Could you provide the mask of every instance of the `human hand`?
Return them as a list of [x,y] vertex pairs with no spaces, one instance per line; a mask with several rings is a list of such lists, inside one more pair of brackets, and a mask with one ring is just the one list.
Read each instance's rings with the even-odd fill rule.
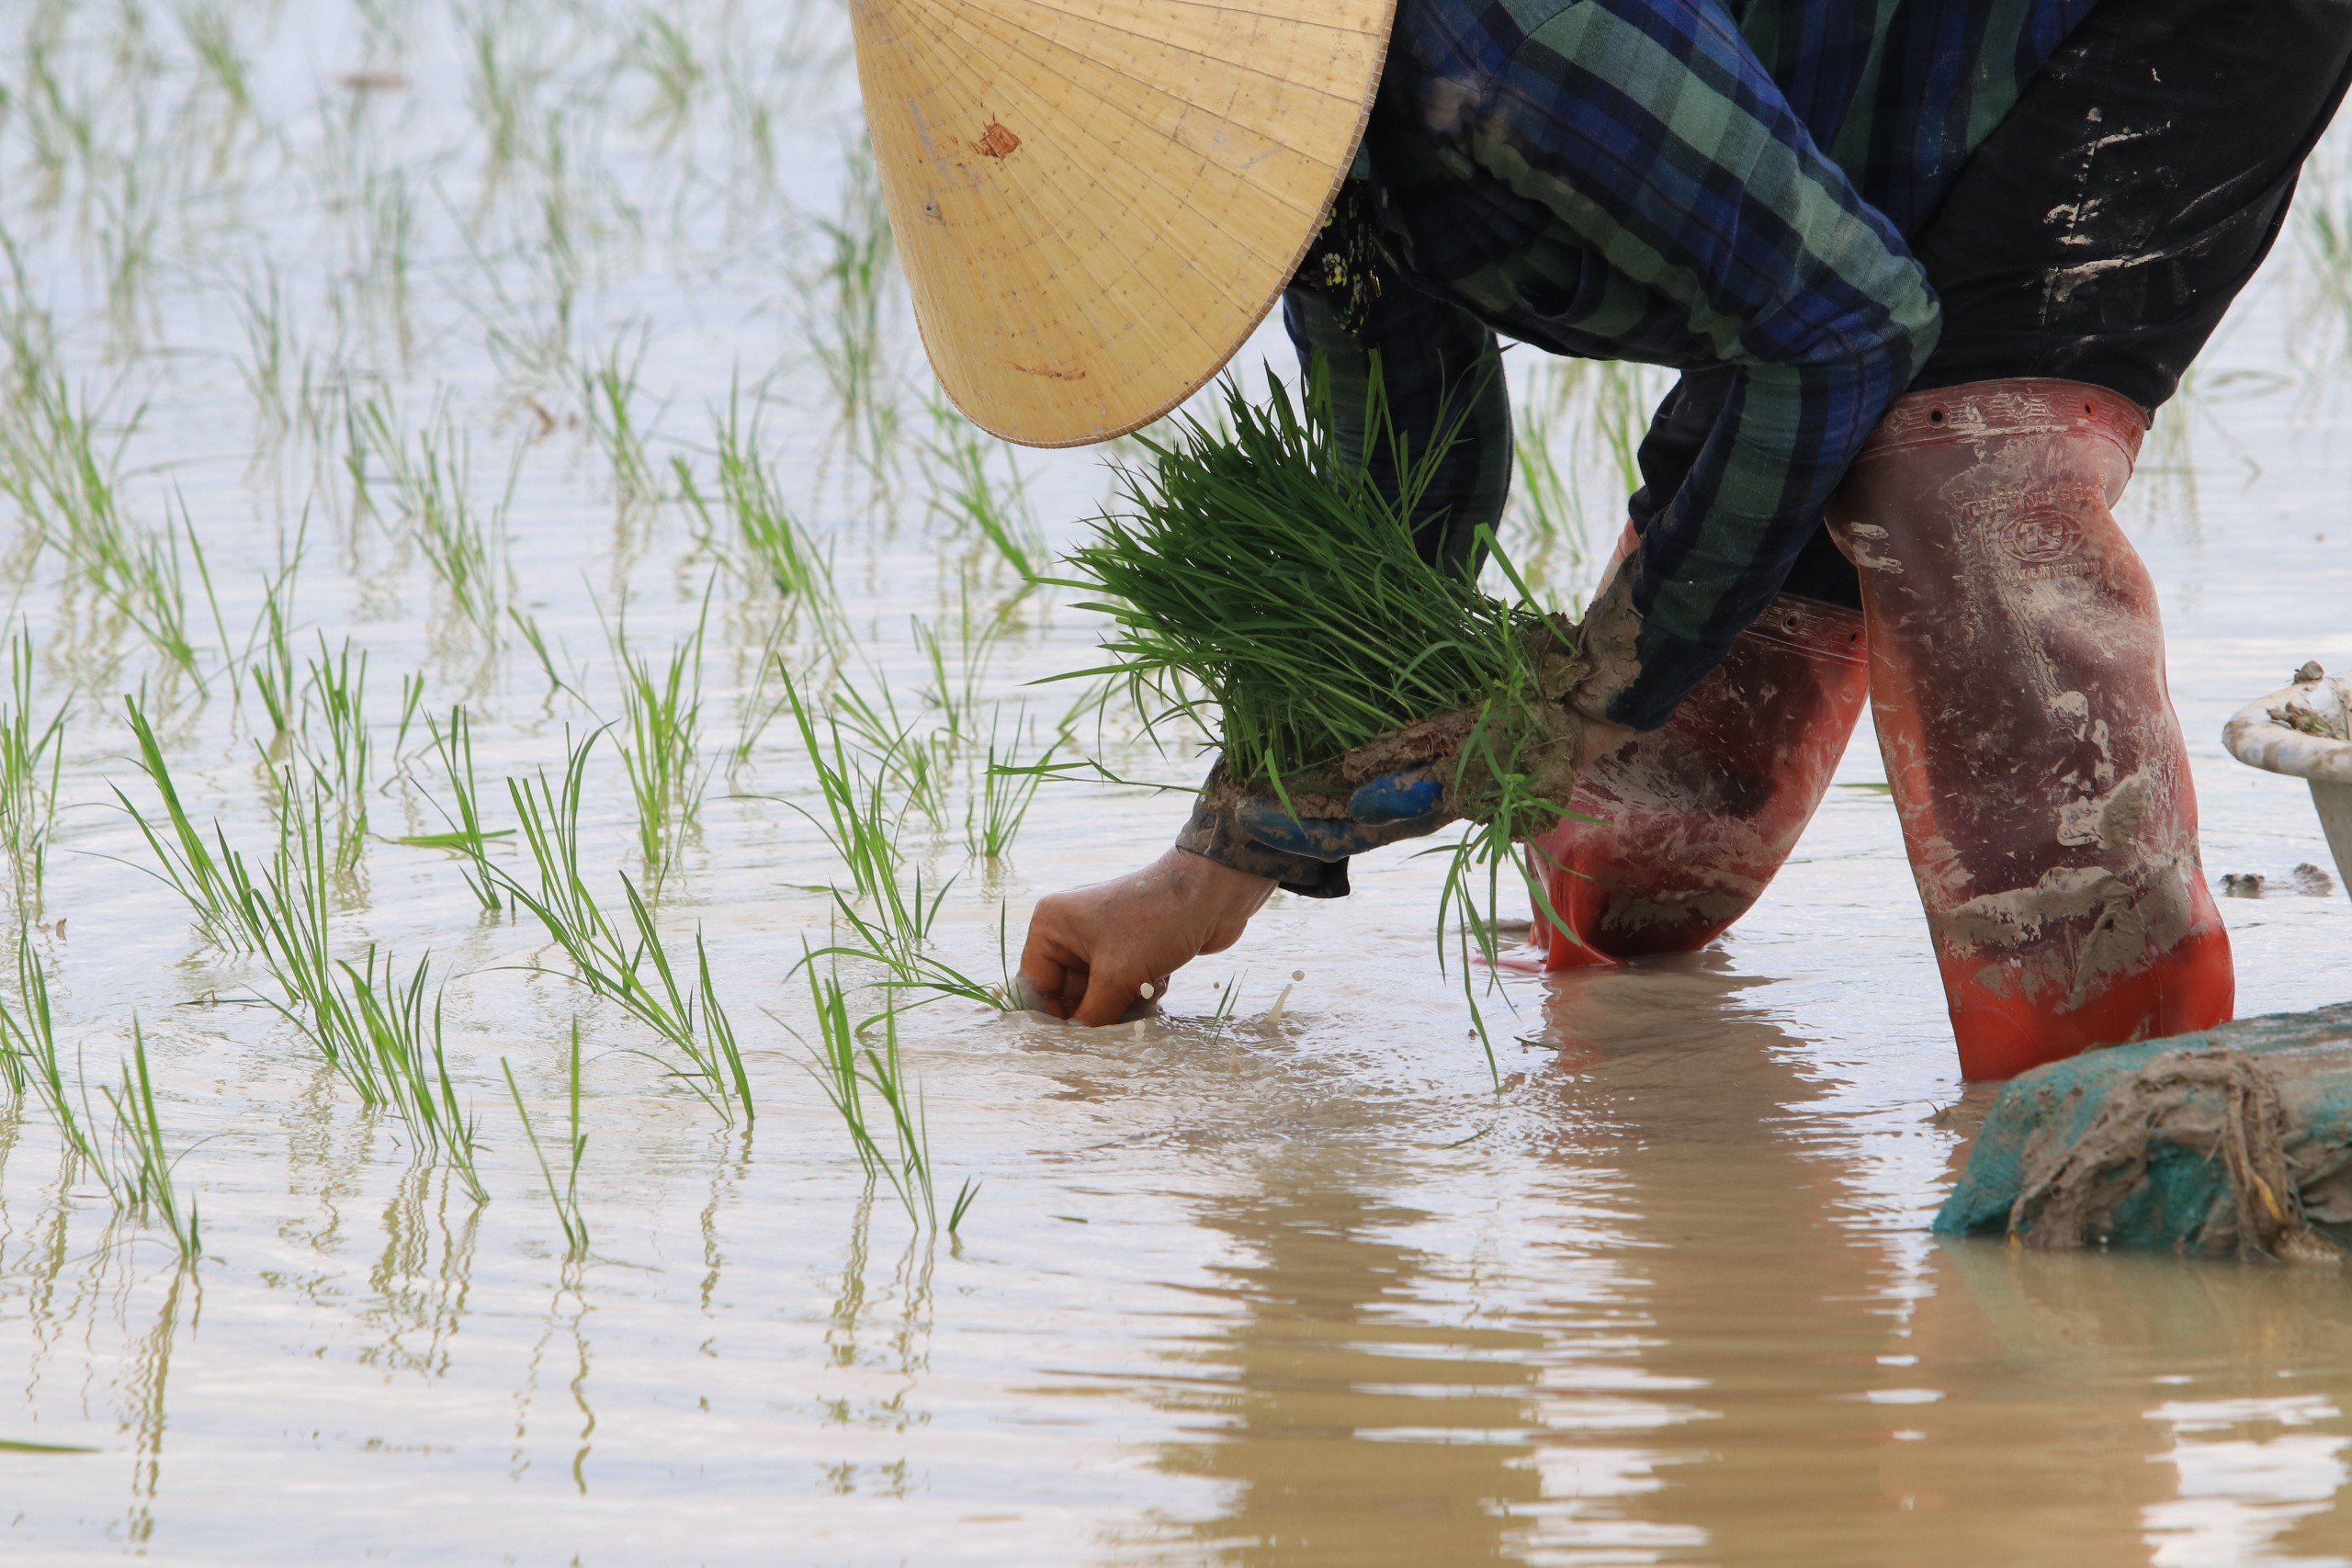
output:
[[1231,947],[1275,886],[1273,881],[1232,869],[1184,850],[1170,849],[1149,867],[1110,881],[1046,896],[1034,911],[1019,972],[1033,1004],[1060,1018],[1093,1027],[1116,1022],[1139,998],[1146,984],[1163,993],[1174,970],[1198,956]]

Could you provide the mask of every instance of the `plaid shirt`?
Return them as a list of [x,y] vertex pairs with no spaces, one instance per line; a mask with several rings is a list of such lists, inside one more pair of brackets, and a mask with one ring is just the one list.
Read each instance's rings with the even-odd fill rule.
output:
[[1385,287],[1351,311],[1302,274],[1286,299],[1286,320],[1303,355],[1327,359],[1342,410],[1378,354],[1396,416],[1408,430],[1431,431],[1449,399],[1472,400],[1466,433],[1430,502],[1433,548],[1459,559],[1479,527],[1498,521],[1508,489],[1511,433],[1496,333],[1561,354],[1734,371],[1733,391],[1686,481],[1645,523],[1640,552],[1597,597],[1586,628],[1595,675],[1576,700],[1589,714],[1640,728],[1658,726],[1779,590],[1849,462],[1933,347],[1939,313],[1907,244],[1970,152],[2000,120],[2092,0],[1405,0],[1357,174]]

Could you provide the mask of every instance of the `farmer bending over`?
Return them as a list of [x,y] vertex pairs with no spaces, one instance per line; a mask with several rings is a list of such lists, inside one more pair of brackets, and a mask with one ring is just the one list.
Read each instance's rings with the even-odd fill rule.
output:
[[[855,5],[870,118],[933,359],[966,412],[1011,437],[1062,445],[1131,429],[1213,375],[1283,279],[1284,322],[1303,358],[1326,367],[1344,422],[1377,364],[1397,426],[1419,445],[1467,401],[1467,423],[1415,518],[1426,558],[1465,572],[1504,505],[1513,454],[1498,337],[1559,355],[1666,365],[1681,372],[1643,441],[1628,526],[1580,630],[1581,774],[1570,819],[1536,846],[1557,918],[1542,935],[1555,968],[1698,949],[1750,907],[1795,843],[1869,695],[1968,1077],[2000,1077],[2086,1047],[2211,1026],[2233,1010],[2230,947],[2199,866],[2194,802],[2150,578],[2111,516],[2146,427],[2278,235],[2302,161],[2335,110],[2352,58],[2352,0],[1269,0],[1216,10],[1154,0],[976,0],[933,26],[921,0]],[[1234,811],[1227,789],[1148,868],[1039,902],[1021,970],[1056,1014],[1102,1025],[1194,957],[1230,946],[1272,890],[1344,897],[1350,856],[1442,822],[1296,823]],[[1251,202],[1286,180],[1287,220]]]

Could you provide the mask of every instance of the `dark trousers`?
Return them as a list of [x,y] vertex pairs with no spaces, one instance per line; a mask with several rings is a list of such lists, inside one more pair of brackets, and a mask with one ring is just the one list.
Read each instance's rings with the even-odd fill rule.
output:
[[[1912,390],[2021,377],[2062,378],[2108,387],[2151,412],[2165,402],[2277,239],[2304,160],[2333,118],[2352,77],[2352,0],[2101,0],[1974,153],[1911,243],[1943,305],[1942,336]],[[1679,490],[1728,391],[1728,371],[1688,373],[1664,400],[1638,456],[1645,483],[1632,503],[1639,527]],[[1801,557],[1785,591],[1850,606],[1860,604],[1856,573],[1822,532]]]

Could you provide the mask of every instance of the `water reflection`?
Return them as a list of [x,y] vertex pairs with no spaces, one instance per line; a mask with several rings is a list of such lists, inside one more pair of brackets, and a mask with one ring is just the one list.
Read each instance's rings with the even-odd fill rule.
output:
[[161,1491],[163,1450],[167,1425],[167,1393],[173,1349],[184,1312],[193,1326],[202,1297],[194,1266],[179,1266],[172,1271],[153,1325],[132,1344],[129,1366],[116,1390],[120,1410],[120,1427],[132,1439],[134,1456],[130,1501],[122,1532],[127,1543],[142,1550],[153,1537],[155,1506]]
[[1425,1278],[1435,1260],[1401,1236],[1432,1216],[1372,1192],[1396,1175],[1366,1152],[1310,1145],[1272,1154],[1253,1167],[1250,1190],[1204,1210],[1200,1223],[1234,1243],[1239,1258],[1221,1269],[1219,1291],[1241,1308],[1238,1317],[1177,1358],[1187,1370],[1163,1397],[1210,1434],[1164,1454],[1163,1469],[1229,1483],[1229,1505],[1193,1533],[1223,1561],[1238,1564],[1508,1562],[1513,1509],[1540,1496],[1530,1427],[1542,1336],[1515,1328],[1439,1319]]
[[[1557,1057],[1531,1088],[1530,1123],[1551,1132],[1541,1151],[1559,1169],[1609,1174],[1613,1201],[1609,1226],[1547,1249],[1572,1268],[1599,1252],[1621,1271],[1603,1314],[1561,1334],[1544,1412],[1546,1505],[1530,1554],[1622,1552],[1632,1558],[1780,1562],[1830,1528],[1860,1529],[1889,1506],[1873,1461],[1899,1420],[1878,1401],[1905,1381],[1882,1371],[1899,1266],[1880,1235],[1854,1223],[1853,1143],[1819,1107],[1828,1086],[1804,1068],[1804,1046],[1763,1009],[1769,983],[1730,973],[1720,954],[1555,980],[1544,1035]],[[1591,1309],[1574,1297],[1559,1304],[1575,1314]]]

